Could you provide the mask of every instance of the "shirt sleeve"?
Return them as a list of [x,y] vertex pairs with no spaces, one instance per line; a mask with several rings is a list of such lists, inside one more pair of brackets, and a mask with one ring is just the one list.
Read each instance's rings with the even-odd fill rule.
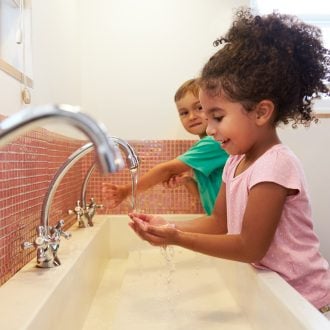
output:
[[304,173],[300,162],[293,154],[285,152],[274,152],[269,153],[266,157],[263,157],[260,161],[256,163],[250,176],[249,185],[249,189],[250,189],[257,184],[263,182],[273,182],[282,186],[289,189],[296,189],[301,191],[302,187],[302,183],[304,179]]
[[228,157],[228,154],[221,148],[220,144],[211,137],[205,137],[193,145],[188,151],[181,155],[176,158],[181,161],[193,169],[201,172],[207,176],[217,168],[223,168],[225,164]]

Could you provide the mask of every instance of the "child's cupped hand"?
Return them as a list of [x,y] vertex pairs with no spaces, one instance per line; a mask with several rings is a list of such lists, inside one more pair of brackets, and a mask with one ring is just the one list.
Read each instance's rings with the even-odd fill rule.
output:
[[148,241],[151,245],[158,246],[164,246],[174,244],[177,230],[173,226],[169,225],[167,221],[160,216],[154,215],[142,214],[134,213],[130,213],[129,216],[132,220],[129,224],[136,234],[142,239]]

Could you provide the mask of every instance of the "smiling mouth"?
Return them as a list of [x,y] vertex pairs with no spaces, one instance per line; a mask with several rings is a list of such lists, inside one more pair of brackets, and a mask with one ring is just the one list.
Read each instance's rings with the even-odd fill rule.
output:
[[222,146],[226,144],[229,140],[230,139],[222,139],[224,140],[219,140],[219,142],[221,145]]
[[191,128],[198,126],[199,126],[203,123],[196,123],[189,126]]

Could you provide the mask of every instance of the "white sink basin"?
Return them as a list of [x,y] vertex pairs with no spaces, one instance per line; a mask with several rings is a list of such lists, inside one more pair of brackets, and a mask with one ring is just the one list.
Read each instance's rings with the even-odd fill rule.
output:
[[[128,226],[128,217],[123,215],[117,216],[97,216],[94,228],[78,229],[76,224],[70,231],[73,235],[71,240],[62,240],[59,255],[62,265],[52,269],[37,269],[35,259],[0,288],[0,329],[62,329],[73,329],[96,330],[105,329],[122,330],[141,329],[145,330],[180,329],[264,329],[317,330],[330,329],[330,322],[274,272],[257,270],[246,264],[213,258],[194,253],[177,247],[173,248],[174,256],[167,262],[160,248],[150,246],[136,237]],[[165,215],[169,220],[173,217],[183,219],[194,217],[190,215]]]

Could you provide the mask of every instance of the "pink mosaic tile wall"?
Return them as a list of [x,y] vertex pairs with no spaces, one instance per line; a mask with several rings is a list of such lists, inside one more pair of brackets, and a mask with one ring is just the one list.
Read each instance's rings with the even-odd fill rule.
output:
[[[180,187],[173,189],[164,188],[161,184],[159,184],[137,196],[137,210],[149,213],[170,214],[176,213],[185,214],[202,213],[203,211],[199,200],[191,196],[184,187]],[[129,141],[139,156],[141,162],[139,176],[145,174],[148,170],[161,162],[165,162],[174,158],[186,151],[195,141],[187,140],[144,140],[142,141]],[[117,207],[113,209],[107,208],[107,201],[101,193],[102,182],[108,182],[120,185],[131,182],[131,175],[129,170],[126,168],[119,173],[110,174],[103,177],[97,169],[89,181],[87,192],[87,202],[92,196],[98,204],[101,204],[105,207],[97,212],[99,213],[112,214],[127,214],[132,208],[130,199],[125,201]]]
[[[70,140],[41,129],[30,133],[5,146],[0,149],[0,285],[6,281],[36,255],[34,249],[22,251],[21,244],[26,241],[32,242],[36,236],[36,228],[39,223],[43,200],[52,178],[60,164],[75,150],[81,145],[81,141]],[[82,176],[82,170],[80,165],[73,175],[69,173],[54,196],[53,207],[50,216],[50,226],[63,217],[68,227],[74,222],[65,211],[69,204],[68,196],[73,200],[79,196],[79,186]],[[76,182],[77,184],[68,185],[68,181]]]
[[[35,250],[21,250],[21,244],[26,241],[32,242],[36,236],[36,228],[40,223],[42,204],[53,177],[60,166],[67,158],[73,152],[85,142],[64,137],[50,132],[44,129],[40,129],[29,133],[0,149],[0,286],[4,283],[28,262],[37,256]],[[49,220],[49,224],[53,225],[61,219],[65,220],[65,229],[76,223],[75,215],[69,215],[68,210],[74,208],[77,200],[81,199],[81,187],[88,168],[95,162],[95,156],[92,151],[90,154],[75,164],[65,176],[58,187],[52,202]],[[203,213],[200,203],[186,192],[184,188],[166,189],[159,185],[140,195],[138,201],[139,209],[151,213]],[[162,141],[147,140],[143,141],[130,141],[141,158],[141,165],[140,176],[157,163],[172,159],[189,148],[194,141],[160,140]],[[104,176],[96,169],[89,182],[87,193],[87,199],[94,197],[97,202],[106,205],[101,192],[102,182],[106,181],[121,184],[131,181],[128,169],[124,169],[120,172]],[[114,209],[104,208],[97,213],[118,214],[126,214],[131,208],[128,201]]]

